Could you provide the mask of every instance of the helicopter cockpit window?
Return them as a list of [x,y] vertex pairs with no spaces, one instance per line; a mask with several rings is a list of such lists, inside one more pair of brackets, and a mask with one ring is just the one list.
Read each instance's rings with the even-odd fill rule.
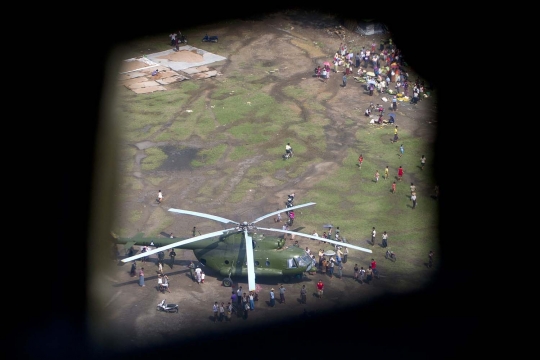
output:
[[307,254],[303,256],[300,256],[294,258],[297,267],[306,267],[311,264],[312,260]]
[[270,265],[270,263],[268,259],[267,259],[265,264],[268,268]]
[[297,266],[296,262],[292,258],[287,260],[288,268],[296,268]]
[[260,265],[259,261],[255,260],[257,261],[254,262],[255,266],[259,266]]

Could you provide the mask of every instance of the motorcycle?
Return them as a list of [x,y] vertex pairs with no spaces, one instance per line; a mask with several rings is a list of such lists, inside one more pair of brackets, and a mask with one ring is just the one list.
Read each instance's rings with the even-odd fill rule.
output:
[[290,151],[291,152],[287,152],[282,156],[284,160],[288,159],[294,156],[293,153],[292,147]]
[[396,255],[393,251],[389,250],[387,250],[385,256],[386,259],[390,259],[390,260],[395,262],[397,260]]
[[170,312],[174,312],[178,313],[178,305],[176,304],[167,304],[165,299],[164,298],[157,306],[157,310],[160,311]]
[[218,42],[218,36],[208,36],[207,34],[203,37],[202,41],[205,42]]

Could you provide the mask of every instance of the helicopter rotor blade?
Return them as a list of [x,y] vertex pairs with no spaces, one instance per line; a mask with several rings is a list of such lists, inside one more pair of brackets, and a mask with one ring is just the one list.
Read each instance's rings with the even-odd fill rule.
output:
[[249,291],[255,291],[256,289],[255,278],[254,263],[253,246],[252,237],[250,237],[246,228],[244,231],[246,246],[247,263],[248,279],[248,287]]
[[201,217],[221,222],[226,224],[231,223],[239,225],[239,223],[232,220],[217,216],[204,213],[197,212],[179,209],[171,208],[167,211],[183,214],[184,214]]
[[168,245],[162,246],[152,250],[129,257],[120,260],[125,263],[147,256],[157,253],[161,251],[180,246],[201,240],[205,239],[226,234],[229,231],[236,230],[236,228],[232,228],[230,229],[217,231],[215,232],[179,241]]
[[371,253],[373,253],[371,249],[364,248],[349,244],[350,243],[345,243],[324,238],[297,232],[279,229],[274,229],[257,227],[257,229],[262,230],[272,231],[279,232],[296,235],[309,238],[314,239],[341,246],[366,252]]
[[265,215],[256,219],[252,222],[252,224],[256,223],[262,220],[277,214],[284,212],[293,210],[304,207],[314,205],[317,203],[311,202],[309,203],[303,204],[291,207],[281,210],[276,211]]

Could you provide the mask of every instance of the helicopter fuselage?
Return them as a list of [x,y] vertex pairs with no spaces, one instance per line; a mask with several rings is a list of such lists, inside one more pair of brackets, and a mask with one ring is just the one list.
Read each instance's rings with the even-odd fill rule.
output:
[[[256,276],[283,276],[285,280],[302,274],[310,269],[314,265],[312,260],[303,249],[296,247],[284,248],[285,240],[279,237],[270,237],[255,233],[249,233],[253,240],[253,248],[254,270]],[[246,248],[245,244],[244,233],[232,231],[220,236],[201,240],[180,246],[177,248],[193,250],[195,257],[204,265],[216,270],[223,276],[248,276]],[[127,239],[118,238],[115,243],[122,244],[154,246],[158,248],[182,240],[178,238],[152,238],[136,237]]]

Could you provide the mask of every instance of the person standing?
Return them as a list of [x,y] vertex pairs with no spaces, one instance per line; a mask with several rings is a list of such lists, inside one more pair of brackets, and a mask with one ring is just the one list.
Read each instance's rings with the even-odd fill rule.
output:
[[130,276],[133,277],[136,275],[136,263],[135,260],[132,264],[130,272]]
[[421,170],[423,170],[425,165],[426,161],[425,155],[422,155],[421,160]]
[[411,196],[412,205],[412,209],[416,209],[415,208],[417,204],[417,198],[416,193],[413,193]]
[[392,185],[392,193],[395,194],[396,192],[396,182],[394,181]]
[[376,170],[375,177],[375,181],[378,182],[379,178],[379,174],[378,170]]
[[384,172],[384,179],[386,180],[389,176],[389,168],[387,165]]
[[339,279],[342,279],[343,273],[343,265],[344,264],[340,263],[338,265],[338,275]]
[[247,312],[247,309],[249,309],[249,302],[247,294],[244,292],[242,296],[242,302],[241,304],[243,311]]
[[373,246],[375,243],[376,232],[375,227],[372,228],[371,239],[371,245]]
[[398,181],[401,181],[404,173],[404,171],[402,167],[403,166],[399,166],[398,171]]
[[[143,253],[147,252],[147,246],[142,246],[141,251],[141,253]],[[141,259],[141,261],[143,264],[147,261],[147,257],[145,256],[144,255]]]
[[387,247],[387,243],[388,235],[386,231],[384,231],[382,235],[382,247],[385,248]]
[[201,281],[201,274],[202,270],[201,268],[197,266],[195,270],[195,276],[199,285],[200,285]]
[[273,307],[275,306],[275,299],[274,288],[271,288],[270,295],[270,306]]
[[163,251],[159,251],[158,254],[158,263],[162,265],[162,267],[164,263],[165,253]]
[[283,285],[282,283],[280,286],[279,292],[280,296],[280,303],[283,304],[285,303],[285,290],[286,290]]
[[244,304],[243,302],[243,309],[244,311],[243,316],[244,314],[243,319],[247,321],[248,315],[250,308],[248,301],[247,300]]
[[159,189],[158,194],[157,202],[160,203],[163,201],[163,197],[161,189],[160,191]]
[[226,307],[227,313],[226,311],[227,318],[227,322],[231,322],[232,316],[232,306],[231,302],[228,302],[227,309]]
[[349,254],[348,248],[349,247],[345,247],[343,254],[343,263],[346,263],[347,262],[348,252]]
[[358,68],[360,67],[360,54],[358,51],[355,57],[355,67]]
[[411,182],[410,188],[411,194],[411,195],[416,192],[416,186]]
[[354,280],[357,281],[358,281],[359,269],[357,264],[355,264],[354,269]]
[[400,152],[399,156],[400,158],[402,157],[404,153],[404,148],[402,143],[400,146]]
[[192,230],[192,237],[195,237],[196,235],[196,227],[194,226]]
[[171,40],[171,46],[174,46],[176,43],[176,38],[177,34],[175,33],[171,33],[169,36]]
[[366,275],[366,271],[362,266],[359,271],[359,283],[362,284],[364,283],[364,280]]
[[304,284],[303,284],[300,292],[301,298],[301,302],[302,304],[306,304],[307,300],[307,291]]
[[221,302],[219,309],[219,321],[222,322],[225,320],[225,307],[224,302]]
[[174,262],[174,261],[176,254],[174,250],[174,248],[170,251],[169,255],[171,259],[171,269],[173,268]]
[[393,140],[391,140],[392,143],[397,142],[398,138],[398,126],[396,125],[394,129],[394,135]]
[[373,277],[373,271],[370,265],[369,268],[365,271],[366,277],[365,283],[369,284],[371,281]]
[[361,168],[363,161],[363,157],[361,153],[358,159],[358,164],[359,168]]
[[254,302],[254,292],[252,291],[250,291],[249,298],[249,306],[251,311],[253,311],[255,307]]
[[144,268],[141,268],[139,272],[139,286],[143,287],[145,286],[144,279]]
[[216,323],[218,318],[219,306],[217,301],[216,301],[213,306],[213,310],[212,308],[213,313],[214,323]]
[[161,262],[158,262],[158,272],[160,275],[163,274],[163,267]]
[[168,292],[170,293],[169,285],[169,281],[168,281],[169,279],[167,275],[164,275],[163,277],[162,284],[163,288]]
[[240,286],[237,290],[236,294],[237,296],[237,304],[239,309],[241,309],[242,297],[242,287]]
[[236,291],[232,291],[232,294],[230,298],[232,303],[233,304],[237,304],[237,296],[235,292]]
[[372,270],[375,276],[378,278],[378,271],[376,267],[377,267],[376,261],[372,258],[371,261],[372,259],[370,266],[370,267]]
[[431,268],[433,264],[433,261],[434,253],[431,249],[428,255],[429,257],[428,267]]
[[190,270],[190,275],[192,280],[195,281],[194,272],[195,266],[193,262],[191,260],[190,263],[188,266],[188,267]]
[[326,83],[327,81],[327,72],[326,68],[323,68],[322,73],[323,82]]
[[323,280],[319,280],[317,284],[318,296],[319,300],[320,299],[323,297],[324,285],[322,281]]
[[329,270],[330,278],[333,278],[333,274],[335,263],[335,259],[332,257],[331,256],[329,263]]
[[327,264],[326,256],[325,258],[324,255],[321,260],[321,265],[320,270],[321,268],[321,273],[326,274]]
[[[341,248],[343,247],[339,246],[337,248],[336,255],[336,259],[338,266],[342,261],[343,255],[343,251],[342,253]],[[336,235],[337,237],[337,232]]]
[[343,80],[343,87],[346,87],[347,83],[347,76],[345,73],[342,78]]

